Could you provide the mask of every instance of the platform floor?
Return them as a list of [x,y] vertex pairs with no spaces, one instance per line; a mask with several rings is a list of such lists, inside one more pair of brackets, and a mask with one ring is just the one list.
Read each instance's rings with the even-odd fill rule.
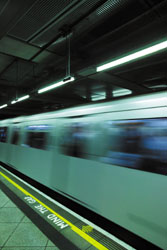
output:
[[54,245],[49,239],[49,238],[44,235],[38,228],[11,200],[0,190],[0,245],[0,249],[9,250],[9,249],[14,250],[49,250],[57,250],[60,249]]
[[126,249],[131,250],[135,249],[109,235],[105,235],[101,232],[85,219],[75,215],[61,204],[57,203],[29,185],[23,182],[18,178],[0,166],[0,249],[7,250],[62,250],[73,250],[77,249],[90,250],[96,249],[105,250],[109,249],[116,250],[124,250]]

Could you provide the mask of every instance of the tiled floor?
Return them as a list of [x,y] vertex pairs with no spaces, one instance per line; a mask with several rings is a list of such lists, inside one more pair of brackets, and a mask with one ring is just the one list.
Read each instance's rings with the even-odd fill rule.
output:
[[9,199],[0,189],[0,249],[7,250],[58,250],[58,248],[39,230],[17,207],[13,202],[9,200]]
[[[124,243],[113,240],[109,237],[107,237],[99,230],[89,225],[89,222],[86,222],[76,216],[75,213],[71,214],[61,206],[57,204],[37,190],[28,185],[9,173],[10,172],[3,169],[0,172],[0,250],[50,250],[56,250],[60,249],[67,250],[80,250],[110,249],[121,250],[132,249],[130,246],[126,247]],[[85,233],[85,228],[92,229]]]

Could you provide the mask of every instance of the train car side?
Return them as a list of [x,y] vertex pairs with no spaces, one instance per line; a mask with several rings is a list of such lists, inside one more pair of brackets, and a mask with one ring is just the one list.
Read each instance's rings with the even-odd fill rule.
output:
[[[127,99],[123,101],[76,108],[33,116],[22,119],[15,119],[0,122],[0,128],[6,137],[6,141],[0,141],[0,147],[2,150],[0,154],[0,160],[8,164],[28,176],[90,209],[160,247],[165,248],[167,244],[166,234],[167,208],[167,201],[163,198],[163,194],[167,187],[166,177],[167,171],[167,128],[167,100],[166,93],[159,93],[154,95]],[[9,134],[5,133],[7,126]]]

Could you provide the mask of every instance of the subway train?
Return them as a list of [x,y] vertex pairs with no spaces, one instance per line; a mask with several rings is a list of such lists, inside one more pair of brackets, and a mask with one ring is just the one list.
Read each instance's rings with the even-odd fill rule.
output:
[[167,91],[150,94],[142,95],[135,97],[128,97],[107,102],[86,105],[40,114],[30,116],[20,117],[0,121],[0,161],[6,164],[38,182],[75,201],[102,216],[152,243],[161,248],[167,249],[167,201],[166,197],[167,181]]

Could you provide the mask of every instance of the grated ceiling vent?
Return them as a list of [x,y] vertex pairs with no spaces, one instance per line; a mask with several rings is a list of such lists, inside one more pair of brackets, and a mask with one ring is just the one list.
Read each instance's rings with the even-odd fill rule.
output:
[[39,0],[35,2],[35,3],[31,8],[19,21],[9,33],[9,35],[16,37],[22,40],[27,41],[33,36],[55,19],[64,12],[73,4],[77,1],[75,0]]
[[108,0],[108,1],[104,3],[101,7],[97,9],[96,14],[99,15],[106,14],[107,12],[111,12],[112,10],[112,12],[116,10],[117,12],[119,7],[120,8],[121,8],[123,4],[122,0]]
[[85,32],[85,35],[82,41],[83,44],[88,43],[86,44],[92,43],[99,38],[108,34],[112,34],[120,29],[136,18],[141,15],[146,11],[147,11],[149,7],[145,7],[142,2],[131,0],[108,0],[100,6],[91,17],[91,25],[92,29]]
[[78,20],[88,13],[91,9],[96,8],[96,6],[99,2],[99,0],[93,0],[95,1],[89,0],[85,1],[80,1],[78,5],[76,5],[76,8],[65,15],[62,19],[58,19],[52,26],[31,41],[34,45],[41,47],[48,43],[48,41],[52,40],[56,35],[57,34],[59,34],[61,28],[66,25],[73,27],[74,24],[78,22]]

